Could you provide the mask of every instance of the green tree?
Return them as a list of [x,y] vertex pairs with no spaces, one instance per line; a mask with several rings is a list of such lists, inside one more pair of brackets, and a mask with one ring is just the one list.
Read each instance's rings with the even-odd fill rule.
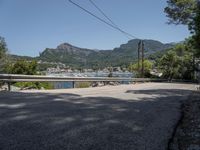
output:
[[169,80],[173,79],[173,78],[178,76],[178,71],[180,66],[179,65],[179,61],[178,57],[174,51],[168,51],[160,60],[159,66],[163,73],[163,77],[166,78],[170,79]]
[[167,2],[168,6],[164,10],[167,15],[168,19],[169,17],[168,23],[189,25],[192,21],[193,22],[195,16],[195,12],[197,4],[197,0],[167,0]]
[[[5,68],[5,72],[11,74],[16,74],[33,75],[37,75],[37,63],[38,62],[34,61],[19,60],[14,63],[9,63]],[[53,89],[53,85],[52,83],[44,82],[18,82],[13,84],[16,86],[22,88],[30,88],[39,89],[43,88],[48,89]]]
[[7,51],[7,46],[4,38],[0,36],[0,59],[4,57]]
[[199,1],[197,6],[196,15],[194,19],[193,25],[192,23],[190,26],[190,30],[192,31],[193,35],[193,42],[195,50],[195,55],[199,57],[200,57],[200,1]]
[[185,44],[179,44],[177,45],[160,58],[158,63],[161,70],[164,78],[168,78],[170,80],[174,78],[177,79],[185,79],[189,80],[193,78],[193,68],[194,70],[193,63],[193,54],[190,49],[190,48],[187,43]]
[[[150,77],[150,72],[153,67],[153,63],[150,61],[146,59],[145,61],[144,59],[144,77]],[[134,63],[134,64],[129,65],[128,70],[131,72],[135,72],[136,73],[136,77],[141,77],[141,73],[138,69],[138,63]],[[138,62],[140,63],[140,66],[142,66],[142,61]]]
[[180,24],[187,25],[192,35],[192,45],[195,51],[194,50],[194,55],[198,57],[200,56],[200,17],[200,1],[198,0],[167,0],[168,5],[164,10],[167,15],[168,19],[169,17],[169,21],[168,23],[176,24]]
[[5,72],[11,74],[18,74],[31,75],[35,75],[37,72],[37,62],[35,61],[28,61],[30,62],[23,60],[18,60],[17,62],[13,63],[9,63],[5,68]]
[[9,59],[8,60],[8,55],[6,54],[8,50],[7,51],[7,46],[4,38],[0,36],[0,73],[1,73],[5,72],[3,71],[6,63]]

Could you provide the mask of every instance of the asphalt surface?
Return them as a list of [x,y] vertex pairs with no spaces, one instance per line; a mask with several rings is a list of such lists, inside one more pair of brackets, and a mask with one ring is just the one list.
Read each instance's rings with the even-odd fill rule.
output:
[[146,83],[148,84],[125,85],[95,88],[81,89],[55,90],[51,91],[34,91],[14,92],[10,93],[4,92],[0,92],[0,150],[164,150],[168,147],[168,142],[172,135],[174,128],[178,121],[180,116],[180,108],[182,103],[194,89],[194,85],[190,84],[154,83]]

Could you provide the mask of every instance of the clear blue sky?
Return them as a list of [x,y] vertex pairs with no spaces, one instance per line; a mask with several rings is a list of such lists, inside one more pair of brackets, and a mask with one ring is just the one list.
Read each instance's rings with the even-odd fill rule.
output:
[[[36,56],[46,48],[54,48],[61,43],[66,42],[80,47],[96,49],[111,49],[129,41],[124,35],[90,16],[70,3],[66,0],[0,0],[0,16],[1,20],[0,25],[0,36],[4,37],[7,43],[10,53],[21,55]],[[165,43],[181,41],[188,37],[189,33],[186,26],[166,25],[167,19],[163,11],[163,10],[166,5],[166,0],[93,0],[116,24],[126,31],[139,38],[146,39],[151,39],[158,40]],[[73,0],[88,9],[99,15],[101,15],[98,11],[94,9],[88,0]]]

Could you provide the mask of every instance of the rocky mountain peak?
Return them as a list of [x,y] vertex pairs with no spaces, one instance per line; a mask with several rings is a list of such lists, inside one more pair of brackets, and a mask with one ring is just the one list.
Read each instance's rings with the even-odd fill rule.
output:
[[73,47],[71,44],[67,43],[63,43],[59,45],[58,44],[57,49],[61,50],[65,50],[70,49]]

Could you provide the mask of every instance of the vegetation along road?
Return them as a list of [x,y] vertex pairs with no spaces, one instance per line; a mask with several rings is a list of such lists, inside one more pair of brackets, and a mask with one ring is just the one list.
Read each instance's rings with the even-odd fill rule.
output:
[[20,150],[24,149],[31,150],[59,150],[63,149],[68,150],[140,150],[164,150],[168,147],[168,143],[174,132],[174,129],[181,115],[180,109],[181,105],[193,91],[195,86],[191,84],[159,83],[147,83],[143,84],[127,85],[101,87],[82,89],[75,89],[44,91],[36,91],[10,92],[0,92],[0,150]]

